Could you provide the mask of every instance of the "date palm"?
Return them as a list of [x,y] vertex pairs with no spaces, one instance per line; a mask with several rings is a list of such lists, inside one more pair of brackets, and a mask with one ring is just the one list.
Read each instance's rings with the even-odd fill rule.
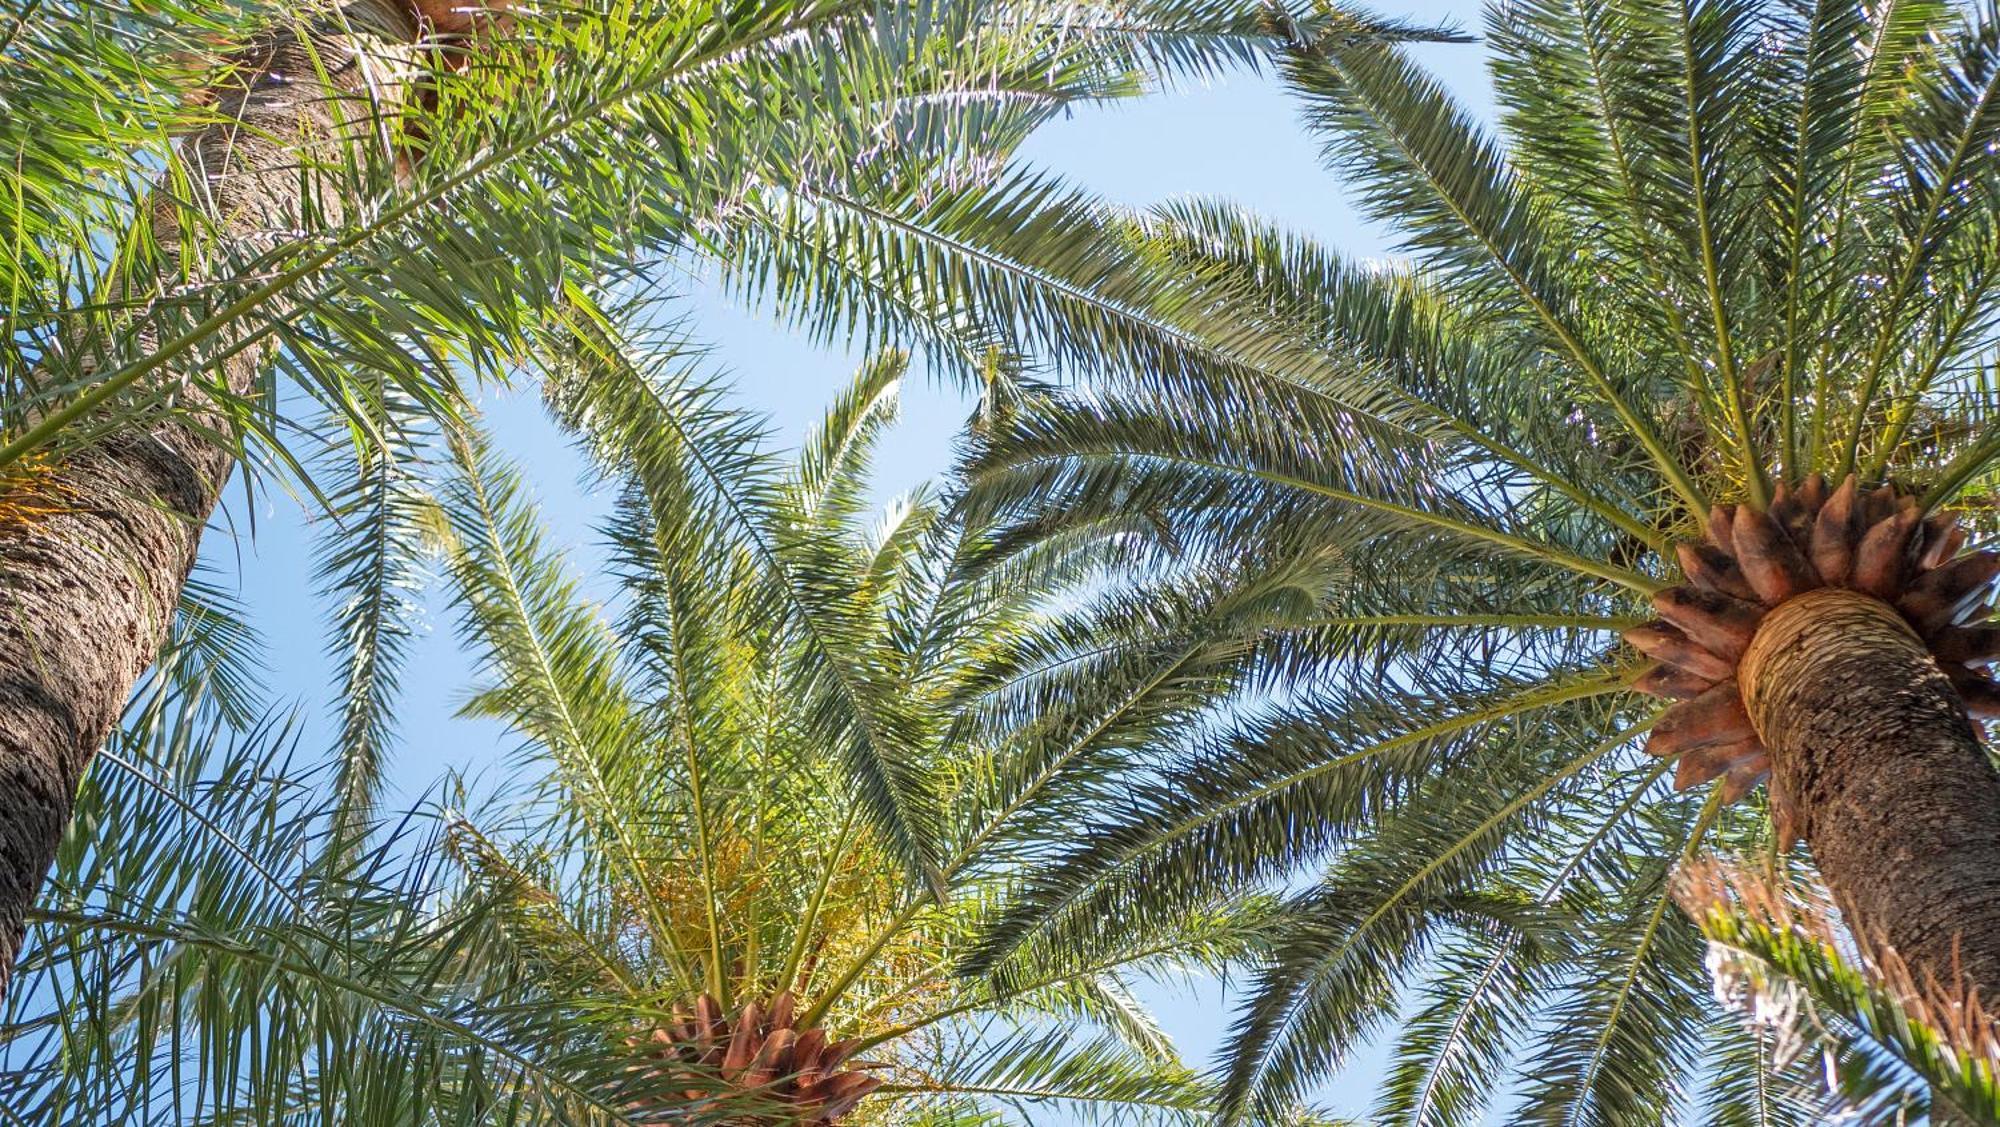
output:
[[1706,1000],[1699,936],[1667,899],[1675,862],[1717,841],[1782,852],[1826,883],[1850,927],[1897,951],[1917,973],[1995,994],[2000,976],[2000,783],[1975,722],[1994,713],[1987,592],[1992,576],[1994,281],[2000,262],[2000,19],[1984,4],[1531,1],[1488,13],[1502,135],[1491,138],[1397,47],[1297,31],[1282,68],[1330,162],[1403,242],[1406,261],[1356,266],[1219,204],[1181,203],[1138,216],[1068,200],[1041,221],[1071,228],[1073,248],[1040,263],[1114,311],[1179,334],[1142,372],[1114,364],[1092,392],[1027,401],[997,421],[971,467],[974,511],[1010,520],[1017,545],[1121,544],[1126,568],[1078,596],[1128,632],[1123,652],[1174,682],[1207,679],[1130,793],[1106,797],[1073,846],[990,933],[975,966],[1000,966],[1024,943],[1090,948],[1103,918],[1131,921],[1224,892],[1284,882],[1289,904],[1236,1022],[1227,1067],[1232,1109],[1302,1093],[1367,1036],[1401,1028],[1380,1111],[1390,1121],[1464,1122],[1518,1069],[1517,1115],[1543,1122],[1658,1122],[1703,1107],[1721,1121],[1755,1120],[1770,1058]]
[[[0,989],[84,771],[167,632],[204,527],[237,466],[296,468],[343,444],[353,451],[339,480],[302,487],[334,498],[343,535],[326,550],[332,574],[375,578],[351,598],[340,628],[351,646],[344,790],[366,812],[396,657],[396,526],[412,426],[451,426],[468,380],[501,377],[566,285],[724,258],[742,286],[781,292],[787,311],[853,331],[922,333],[947,360],[984,351],[962,311],[908,307],[880,284],[898,268],[871,253],[791,242],[788,216],[839,217],[883,248],[931,243],[934,266],[955,256],[910,201],[986,169],[1038,122],[1076,100],[1132,93],[1150,76],[1199,73],[1242,57],[1264,38],[1245,6],[1229,4],[856,3],[849,0],[464,6],[387,0],[260,6],[210,0],[105,5],[48,0],[8,16],[0,37],[8,88],[4,290],[8,335],[0,413],[0,682]],[[306,422],[290,406],[315,399],[331,419]]]
[[1021,690],[1048,649],[1033,573],[973,573],[986,545],[928,491],[896,504],[870,529],[866,471],[876,437],[894,414],[902,358],[869,363],[792,466],[772,456],[754,419],[729,408],[673,338],[626,330],[579,295],[571,317],[545,335],[552,404],[598,458],[618,499],[605,528],[606,575],[582,580],[543,537],[520,474],[464,430],[414,488],[412,520],[442,545],[459,609],[489,677],[466,711],[504,721],[522,743],[512,776],[477,803],[446,787],[443,808],[360,844],[341,835],[342,793],[329,772],[300,770],[296,734],[281,723],[243,723],[206,684],[247,673],[239,647],[184,637],[88,780],[57,866],[0,1033],[0,1097],[15,1118],[35,1125],[180,1119],[258,1122],[995,1122],[1077,1111],[1129,1121],[1200,1119],[1215,1093],[1183,1065],[1128,989],[1129,978],[1241,954],[1231,914],[1257,911],[1256,901],[1187,913],[1085,961],[1027,955],[1007,982],[960,977],[955,962],[1078,796],[1111,776],[1090,722],[1103,701],[1038,701]]
[[485,653],[489,680],[468,711],[503,721],[522,738],[523,796],[488,814],[452,814],[448,843],[482,898],[497,903],[523,978],[634,1016],[627,1042],[634,1072],[685,1090],[627,1105],[639,1123],[705,1114],[740,1123],[925,1122],[1047,1116],[1063,1104],[1143,1117],[1201,1118],[1212,1098],[1129,995],[1128,974],[1221,957],[1231,930],[1206,911],[1134,932],[1090,961],[1026,959],[1007,981],[961,977],[955,965],[980,925],[1008,902],[1041,825],[1063,808],[1053,800],[1100,775],[1046,753],[1066,709],[1025,712],[996,705],[1037,635],[1039,586],[1017,574],[970,576],[983,543],[927,491],[893,505],[879,527],[866,527],[867,470],[876,436],[893,414],[904,363],[894,356],[867,365],[787,471],[760,450],[761,434],[703,384],[598,321],[569,336],[582,361],[554,390],[558,410],[587,437],[620,493],[606,533],[617,625],[607,622],[562,559],[540,542],[514,472],[478,445],[462,445],[444,505],[452,514],[449,556],[466,627]]

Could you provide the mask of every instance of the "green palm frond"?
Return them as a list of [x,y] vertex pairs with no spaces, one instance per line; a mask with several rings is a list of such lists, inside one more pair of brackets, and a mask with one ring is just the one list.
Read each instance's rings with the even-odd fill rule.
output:
[[1625,434],[1648,452],[1662,480],[1699,512],[1707,504],[1665,442],[1636,391],[1614,377],[1592,330],[1580,321],[1565,238],[1498,149],[1476,129],[1436,83],[1393,50],[1373,43],[1323,45],[1308,42],[1287,57],[1286,77],[1306,99],[1311,126],[1329,141],[1329,158],[1359,166],[1364,199],[1375,213],[1398,216],[1412,231],[1412,245],[1485,299],[1513,304],[1544,339],[1546,348],[1562,356],[1588,394],[1610,411]]
[[1897,956],[1840,929],[1824,894],[1794,878],[1710,859],[1679,873],[1676,896],[1708,941],[1717,990],[1772,1052],[1821,1066],[1801,1068],[1789,1099],[1819,1106],[1822,1115],[1861,1118],[1917,1113],[1927,1108],[1956,1122],[2000,1122],[2000,1095],[1992,1021],[1977,999],[1945,997],[1935,984],[1919,983]]
[[1021,1123],[1058,1113],[1087,1123],[1202,1122],[1213,1100],[1209,1087],[1183,1065],[1149,1058],[1113,1038],[1081,1038],[1069,1029],[1028,1030],[1000,1034],[983,1042],[975,1042],[922,1070],[933,1075],[883,1087],[882,1097],[924,1106],[964,1101],[1012,1109]]
[[168,707],[179,701],[197,701],[213,710],[235,728],[248,728],[267,710],[258,672],[263,655],[261,636],[231,593],[197,574],[183,587],[181,600],[164,646],[145,682],[136,689],[129,709],[137,714]]
[[[966,517],[993,525],[982,570],[1071,566],[1059,611],[1029,635],[974,717],[1002,725],[1041,716],[1049,761],[1074,772],[1061,788],[1003,779],[1039,830],[994,855],[1032,859],[1034,877],[973,947],[969,965],[1007,981],[1016,951],[1088,955],[1098,920],[1163,921],[1209,898],[1284,893],[1278,917],[1254,935],[1253,982],[1225,1059],[1226,1106],[1263,1115],[1310,1092],[1371,1037],[1398,1046],[1378,1107],[1386,1123],[1468,1123],[1501,1104],[1533,1122],[1798,1122],[1817,1114],[1785,1062],[1729,1022],[1702,985],[1700,937],[1667,899],[1669,860],[1700,843],[1767,848],[1765,812],[1682,798],[1618,736],[1643,731],[1656,708],[1630,692],[1618,632],[1651,615],[1650,595],[1681,580],[1673,545],[1694,535],[1712,503],[1765,504],[1779,485],[1858,468],[1990,531],[1994,331],[1990,284],[2000,201],[1990,189],[1994,12],[1984,5],[1530,0],[1488,13],[1499,121],[1488,131],[1396,43],[1285,27],[1278,68],[1335,169],[1399,242],[1396,262],[1358,265],[1222,204],[1184,200],[1136,213],[1080,197],[1026,196],[1006,226],[1065,235],[1036,251],[971,209],[951,222],[960,239],[1063,284],[1063,310],[1023,317],[995,345],[1075,371],[1081,387],[1031,389],[985,419],[964,460]],[[973,275],[961,295],[1004,284]],[[1135,694],[1125,706],[1085,686]]]
[[628,1085],[623,1060],[604,1056],[604,1020],[494,973],[506,965],[507,949],[478,900],[450,899],[413,826],[376,848],[351,850],[330,833],[343,807],[336,792],[295,763],[297,731],[273,717],[238,735],[209,723],[192,700],[106,752],[94,772],[35,925],[0,1050],[0,1085],[15,1121],[52,1124],[184,1117],[262,1122],[445,1119],[507,1107],[524,1122],[590,1114],[621,1122],[612,1093]]
[[895,423],[901,383],[908,370],[907,356],[891,353],[872,361],[840,394],[801,451],[796,472],[796,507],[809,518],[823,520],[836,527],[850,523],[865,504],[866,474],[872,452],[885,429]]
[[382,771],[394,733],[393,715],[404,656],[416,630],[417,601],[427,578],[427,521],[432,511],[425,481],[432,443],[416,407],[391,385],[374,387],[375,399],[355,410],[373,424],[369,431],[350,430],[351,444],[339,452],[339,483],[328,495],[327,528],[320,542],[316,571],[323,595],[337,603],[331,631],[343,660],[338,686],[342,720],[336,747],[341,766],[337,785],[358,824],[370,819],[380,791]]
[[[480,646],[494,680],[467,704],[465,712],[504,720],[554,767],[549,785],[561,787],[590,871],[610,873],[633,887],[650,887],[661,860],[648,847],[648,826],[627,819],[628,796],[649,786],[657,765],[638,736],[643,724],[639,703],[624,681],[613,634],[593,607],[584,602],[558,556],[547,547],[518,472],[492,452],[483,440],[473,435],[453,443],[459,471],[442,499],[454,533],[448,554],[464,629]],[[690,973],[675,930],[661,911],[641,913],[642,931],[669,967],[684,977]]]

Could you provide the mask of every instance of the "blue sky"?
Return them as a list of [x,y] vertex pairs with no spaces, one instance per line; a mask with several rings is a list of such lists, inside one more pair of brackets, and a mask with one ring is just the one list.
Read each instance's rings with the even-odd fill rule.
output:
[[[1302,231],[1356,259],[1390,254],[1383,232],[1363,219],[1298,124],[1294,108],[1267,78],[1239,74],[1215,86],[1174,91],[1074,115],[1052,124],[1028,143],[1023,158],[1117,202],[1141,206],[1188,194],[1228,198]],[[280,494],[258,501],[251,536],[241,493],[231,493],[228,516],[242,535],[209,537],[204,554],[217,582],[237,590],[265,640],[270,696],[305,710],[315,731],[327,731],[334,672],[327,656],[326,609],[311,597],[311,548],[302,510]],[[449,769],[477,775],[502,767],[512,744],[496,726],[454,717],[477,674],[455,639],[449,612],[434,598],[406,678],[389,802],[412,802]],[[824,351],[710,292],[695,293],[693,324],[734,382],[739,402],[766,414],[778,441],[795,443],[858,361],[858,354]],[[585,490],[579,461],[542,419],[534,394],[493,397],[483,404],[506,449],[528,469],[556,538],[587,564],[604,499]],[[884,498],[942,471],[970,403],[919,375],[904,388],[904,419],[888,439],[880,463]],[[1194,989],[1154,990],[1150,999],[1191,1059],[1204,1060],[1217,1043],[1227,1017],[1218,983],[1199,983]],[[1474,110],[1490,116],[1492,102],[1482,45],[1421,47],[1421,58]],[[1364,1054],[1323,1096],[1331,1109],[1356,1116],[1367,1112],[1376,1054]],[[1375,10],[1479,32],[1479,5],[1465,0],[1433,3],[1380,3]]]

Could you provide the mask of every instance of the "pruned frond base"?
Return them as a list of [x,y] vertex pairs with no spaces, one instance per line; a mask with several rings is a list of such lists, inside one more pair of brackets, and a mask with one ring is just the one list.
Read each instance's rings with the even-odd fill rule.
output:
[[708,1107],[713,1120],[750,1127],[833,1125],[883,1082],[867,1071],[874,1065],[850,1059],[861,1043],[855,1038],[830,1043],[823,1027],[798,1028],[795,997],[788,990],[765,1006],[753,1000],[727,1016],[713,996],[701,995],[691,1015],[678,1015],[673,1023],[632,1039],[631,1046],[647,1059],[636,1067],[649,1078],[683,1086],[678,1093],[688,1104],[664,1108],[651,1101],[629,1108],[640,1122],[683,1122],[689,1120],[689,1105]]
[[[2000,657],[2000,628],[1976,623],[1987,616],[1989,591],[2000,572],[2000,551],[1962,552],[1966,537],[1951,513],[1923,518],[1917,500],[1887,485],[1864,492],[1852,475],[1831,493],[1816,474],[1795,489],[1780,485],[1767,511],[1721,504],[1712,509],[1703,541],[1680,545],[1679,558],[1688,583],[1662,591],[1653,600],[1659,619],[1625,632],[1626,640],[1656,661],[1635,683],[1640,691],[1679,702],[1661,714],[1648,740],[1649,753],[1678,759],[1674,785],[1683,790],[1721,778],[1726,802],[1739,799],[1770,776],[1770,757],[1739,689],[1739,672],[1770,612],[1799,595],[1826,588],[1849,590],[1892,606],[1929,649],[1975,717],[2000,718],[2000,690],[1985,669]],[[1790,838],[1785,796],[1772,793],[1773,812],[1782,837]]]

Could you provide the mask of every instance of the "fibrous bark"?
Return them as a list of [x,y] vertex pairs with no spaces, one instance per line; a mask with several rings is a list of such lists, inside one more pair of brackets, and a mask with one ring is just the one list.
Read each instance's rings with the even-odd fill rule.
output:
[[[249,393],[270,349],[251,345],[207,368],[162,370],[152,391],[174,406],[111,432],[13,485],[9,508],[34,515],[0,524],[0,994],[4,994],[24,932],[24,916],[39,891],[68,822],[83,773],[163,642],[204,526],[234,465],[227,444],[216,440],[227,424],[190,383],[219,385],[235,396]],[[183,140],[180,152],[193,199],[174,199],[165,180],[148,206],[156,251],[150,276],[119,281],[120,294],[129,297],[228,280],[243,263],[297,238],[302,228],[331,227],[342,220],[345,162],[382,140],[379,116],[398,85],[380,47],[413,37],[412,18],[390,4],[360,3],[264,33],[242,53],[229,81],[211,93],[218,122]],[[139,354],[160,344],[153,330],[136,333]]]
[[1775,786],[1787,795],[1798,834],[1808,842],[1818,868],[1851,926],[1892,948],[1917,974],[1934,980],[1949,995],[1975,988],[1982,999],[2000,998],[2000,781],[1952,684],[1903,615],[1874,596],[1828,587],[1791,598],[1769,614],[1739,668],[1745,703],[1768,750]]
[[1654,722],[1647,749],[1678,760],[1674,781],[1682,789],[1720,779],[1723,800],[1740,798],[1768,777],[1772,817],[1781,848],[1804,838],[1837,901],[1871,950],[1887,949],[1942,998],[2000,997],[2000,785],[1971,717],[2000,717],[2000,689],[1986,669],[2000,654],[2000,631],[1986,624],[2000,551],[1962,551],[1967,539],[1950,514],[1925,516],[1917,500],[1887,485],[1864,491],[1852,476],[1832,491],[1817,477],[1777,491],[1768,510],[1718,505],[1710,513],[1704,544],[1683,545],[1679,556],[1689,582],[1654,597],[1660,620],[1627,632],[1626,639],[1659,663],[1634,682],[1637,689],[1677,701]]

